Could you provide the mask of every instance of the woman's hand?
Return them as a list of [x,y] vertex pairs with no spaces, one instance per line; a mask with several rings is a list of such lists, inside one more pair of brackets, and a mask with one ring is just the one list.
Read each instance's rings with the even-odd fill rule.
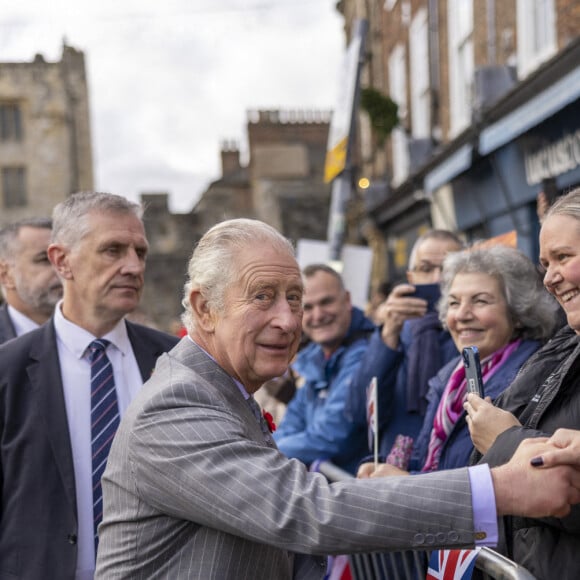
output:
[[485,454],[495,441],[498,435],[513,426],[517,426],[521,425],[517,418],[510,413],[494,406],[488,396],[484,399],[475,394],[469,393],[463,407],[467,413],[466,421],[468,426],[471,438],[475,447],[480,453]]
[[404,322],[411,319],[419,318],[425,315],[427,311],[427,301],[422,299],[409,296],[414,292],[415,288],[412,284],[398,284],[391,292],[385,301],[378,307],[376,315],[378,323],[382,325],[381,336],[384,343],[391,349],[396,350],[399,344],[400,336]]
[[580,471],[580,431],[568,429],[560,428],[548,439],[548,443],[554,447],[554,450],[550,450],[532,460],[532,465],[539,467],[540,466],[551,467],[557,465],[568,464],[573,466]]
[[409,475],[408,472],[401,469],[390,464],[384,463],[378,464],[375,470],[375,462],[369,462],[361,465],[357,473],[357,478],[361,479],[370,478],[392,476],[400,476]]

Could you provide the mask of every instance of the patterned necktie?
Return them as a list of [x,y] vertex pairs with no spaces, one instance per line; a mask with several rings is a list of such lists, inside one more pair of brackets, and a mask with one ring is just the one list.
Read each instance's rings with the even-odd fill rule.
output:
[[103,514],[101,480],[105,467],[112,441],[119,424],[119,413],[112,365],[106,354],[106,349],[110,342],[103,339],[96,339],[89,346],[89,358],[91,365],[91,426],[92,460],[93,505],[95,554],[98,544],[97,528],[102,519]]

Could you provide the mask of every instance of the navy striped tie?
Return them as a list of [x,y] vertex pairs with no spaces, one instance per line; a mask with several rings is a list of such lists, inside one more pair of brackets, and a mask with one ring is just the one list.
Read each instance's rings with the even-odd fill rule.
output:
[[106,354],[106,349],[110,342],[103,339],[96,339],[89,346],[91,369],[91,425],[92,459],[93,507],[95,552],[98,544],[97,528],[102,519],[103,512],[101,478],[105,468],[111,444],[119,423],[119,413],[112,365]]

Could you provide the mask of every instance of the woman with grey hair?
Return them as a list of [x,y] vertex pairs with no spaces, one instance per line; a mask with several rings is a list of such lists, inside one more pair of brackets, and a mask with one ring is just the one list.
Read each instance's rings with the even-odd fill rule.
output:
[[[517,250],[502,245],[484,248],[476,248],[450,254],[445,258],[441,283],[442,296],[439,305],[440,318],[444,327],[449,331],[459,352],[468,346],[477,346],[480,354],[485,394],[493,400],[512,382],[523,363],[552,335],[556,324],[558,306],[544,289],[536,267],[526,256]],[[408,470],[424,472],[467,466],[473,449],[463,407],[467,392],[462,355],[445,365],[429,382],[428,406],[421,431],[414,442]],[[401,475],[402,470],[392,465],[386,464],[380,466],[374,475]],[[358,471],[361,476],[369,475],[373,469],[367,463]]]
[[524,339],[536,339],[546,341],[555,331],[557,305],[553,298],[545,289],[535,266],[522,252],[506,246],[498,245],[485,248],[468,250],[448,255],[444,264],[441,283],[441,297],[438,304],[439,317],[444,328],[449,329],[447,317],[449,311],[453,306],[449,296],[454,280],[458,274],[485,274],[496,279],[506,300],[507,310],[514,328],[514,336]]

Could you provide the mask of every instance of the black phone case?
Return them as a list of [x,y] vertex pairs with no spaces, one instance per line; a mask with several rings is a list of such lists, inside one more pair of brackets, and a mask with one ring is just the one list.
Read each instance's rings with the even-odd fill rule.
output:
[[466,374],[467,391],[476,393],[482,398],[484,397],[484,393],[479,354],[477,347],[472,346],[464,348],[462,352],[463,362]]
[[439,284],[419,284],[415,286],[415,290],[410,296],[423,299],[427,301],[428,305],[427,310],[432,312],[436,311],[437,304],[441,296],[440,288]]

